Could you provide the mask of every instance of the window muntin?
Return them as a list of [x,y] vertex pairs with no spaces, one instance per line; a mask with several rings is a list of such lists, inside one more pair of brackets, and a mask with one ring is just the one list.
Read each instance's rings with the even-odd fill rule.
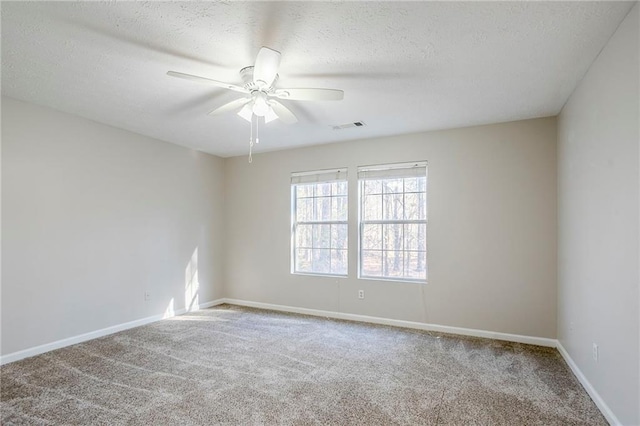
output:
[[346,177],[346,168],[328,171],[311,172],[292,174],[292,273],[347,276],[348,271],[348,187]]
[[426,186],[427,182],[426,163],[420,163],[366,167],[360,167],[358,171],[360,195],[359,221],[360,225],[359,234],[360,253],[359,260],[359,278],[389,279],[399,281],[426,281],[427,275],[426,240],[427,218]]

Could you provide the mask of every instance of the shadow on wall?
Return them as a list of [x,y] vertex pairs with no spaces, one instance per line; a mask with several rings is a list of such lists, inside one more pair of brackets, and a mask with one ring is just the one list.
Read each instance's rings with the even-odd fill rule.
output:
[[186,311],[194,311],[199,309],[199,296],[198,292],[199,288],[198,273],[198,247],[196,247],[185,269],[185,307]]

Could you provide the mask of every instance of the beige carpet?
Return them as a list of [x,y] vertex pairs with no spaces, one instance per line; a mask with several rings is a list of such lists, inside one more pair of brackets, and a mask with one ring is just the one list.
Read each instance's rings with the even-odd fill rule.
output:
[[6,365],[0,368],[2,425],[46,424],[137,425],[281,424],[394,425],[478,424],[483,425],[603,425],[607,423],[555,349],[319,318],[225,305],[148,325]]

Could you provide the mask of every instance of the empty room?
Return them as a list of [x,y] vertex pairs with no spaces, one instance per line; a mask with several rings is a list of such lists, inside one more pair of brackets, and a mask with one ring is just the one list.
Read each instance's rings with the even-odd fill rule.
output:
[[1,207],[0,424],[19,425],[640,425],[640,5],[636,1],[444,2],[21,2],[1,1]]

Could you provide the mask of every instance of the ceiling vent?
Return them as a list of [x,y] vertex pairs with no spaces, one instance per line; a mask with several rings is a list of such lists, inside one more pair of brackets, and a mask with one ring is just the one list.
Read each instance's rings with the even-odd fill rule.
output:
[[332,126],[333,130],[341,130],[349,128],[358,127],[362,127],[366,125],[365,123],[361,121],[357,121],[357,122],[350,123],[339,125]]

